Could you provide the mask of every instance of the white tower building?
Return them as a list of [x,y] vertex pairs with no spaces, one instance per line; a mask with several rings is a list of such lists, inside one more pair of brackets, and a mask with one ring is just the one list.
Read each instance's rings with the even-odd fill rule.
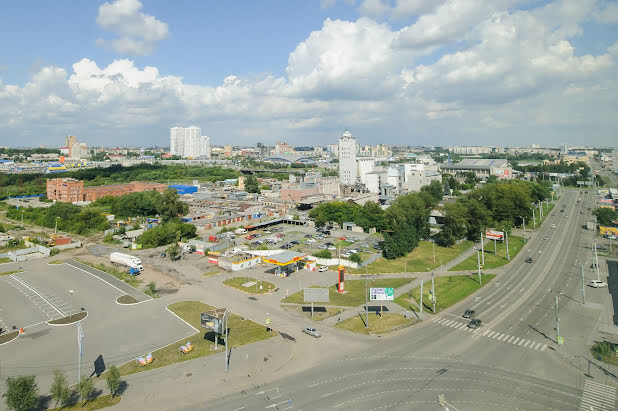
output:
[[201,136],[201,130],[199,127],[192,126],[187,128],[179,127],[170,128],[170,153],[173,155],[177,155],[183,157],[195,158],[204,157],[210,157],[210,140],[208,136]]
[[356,183],[357,175],[357,154],[356,156],[357,146],[356,140],[347,129],[340,138],[338,151],[339,157],[339,172],[340,184],[347,185],[352,185]]

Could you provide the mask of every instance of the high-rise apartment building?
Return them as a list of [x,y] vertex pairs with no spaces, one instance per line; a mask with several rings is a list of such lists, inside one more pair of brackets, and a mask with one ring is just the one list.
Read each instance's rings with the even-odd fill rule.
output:
[[612,168],[614,173],[618,173],[618,149],[614,148],[612,151]]
[[340,138],[338,150],[339,158],[339,172],[340,184],[345,185],[353,185],[356,183],[357,175],[357,144],[356,140],[347,129]]
[[180,127],[174,127],[170,129],[170,154],[188,158],[210,157],[210,140],[208,136],[202,136],[200,127],[191,126],[186,128]]

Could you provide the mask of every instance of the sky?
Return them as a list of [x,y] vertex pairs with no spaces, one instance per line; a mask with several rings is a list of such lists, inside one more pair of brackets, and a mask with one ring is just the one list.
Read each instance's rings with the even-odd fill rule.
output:
[[556,146],[565,141],[571,145],[618,146],[618,2],[614,0],[229,0],[153,0],[63,1],[22,0],[0,4],[0,146],[62,146],[65,135],[73,135],[92,146],[169,146],[170,127],[198,125],[213,145],[287,142],[294,146],[335,144],[345,129],[350,130],[360,144],[441,145]]

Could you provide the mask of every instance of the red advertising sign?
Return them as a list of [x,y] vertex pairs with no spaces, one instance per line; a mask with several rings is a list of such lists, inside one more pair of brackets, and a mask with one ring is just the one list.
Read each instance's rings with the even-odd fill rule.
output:
[[503,240],[504,238],[504,232],[491,230],[486,230],[486,232],[485,234],[487,239],[494,240]]

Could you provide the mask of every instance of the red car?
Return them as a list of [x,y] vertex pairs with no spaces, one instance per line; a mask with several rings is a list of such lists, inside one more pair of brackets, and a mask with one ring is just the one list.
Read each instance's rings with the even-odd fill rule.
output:
[[251,240],[255,238],[255,236],[253,235],[248,235],[245,237],[247,240]]

